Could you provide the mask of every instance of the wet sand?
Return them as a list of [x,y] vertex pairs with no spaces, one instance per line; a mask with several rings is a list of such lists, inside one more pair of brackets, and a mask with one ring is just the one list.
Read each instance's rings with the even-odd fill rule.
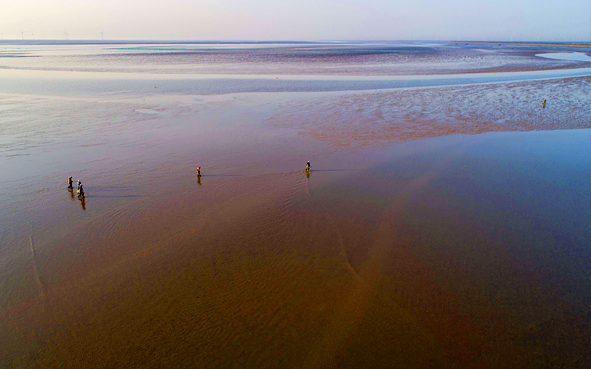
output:
[[151,203],[148,207],[115,207],[39,241],[34,233],[25,237],[21,254],[11,260],[28,266],[18,278],[23,287],[11,285],[12,295],[1,311],[6,366],[28,365],[87,367],[122,366],[273,366],[348,367],[389,365],[407,367],[527,367],[541,363],[575,367],[590,360],[585,350],[589,338],[587,273],[589,269],[589,198],[585,196],[591,167],[581,158],[590,155],[588,144],[589,130],[445,137],[435,141],[420,141],[376,151],[381,163],[367,170],[331,172],[320,168],[306,177],[303,172],[224,178],[216,182],[202,176],[201,184]]
[[[131,93],[61,96],[3,94],[0,98],[7,138],[0,158],[13,175],[0,183],[0,236],[0,365],[8,367],[430,367],[586,367],[591,361],[589,311],[590,238],[591,134],[588,118],[589,77],[479,85],[374,91],[231,94],[212,96]],[[87,195],[84,206],[64,188],[68,174],[84,180]],[[307,159],[313,162],[309,177],[302,170]],[[204,175],[197,179],[195,166],[201,165]],[[542,96],[549,100],[545,110],[539,106]]]
[[[443,136],[453,134],[475,134],[488,132],[525,131],[590,128],[589,115],[591,111],[588,103],[591,98],[591,77],[576,78],[541,81],[472,85],[452,87],[398,89],[358,93],[338,93],[318,95],[298,103],[297,108],[288,104],[269,120],[269,124],[276,127],[297,129],[301,134],[337,145],[355,147],[376,146],[422,138]],[[541,103],[545,98],[547,102],[543,109]]]

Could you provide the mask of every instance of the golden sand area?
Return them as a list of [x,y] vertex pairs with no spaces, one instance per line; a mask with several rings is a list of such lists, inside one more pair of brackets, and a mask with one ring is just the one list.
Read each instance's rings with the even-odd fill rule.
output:
[[355,366],[375,360],[401,360],[421,366],[429,366],[445,359],[434,339],[410,313],[396,304],[387,293],[394,283],[379,275],[379,259],[372,259],[357,272],[352,268],[338,243],[331,241],[339,234],[341,225],[322,215],[294,213],[286,205],[291,201],[301,201],[301,172],[284,176],[259,178],[253,187],[237,181],[202,198],[194,191],[178,195],[141,212],[124,228],[109,232],[111,222],[121,222],[104,215],[78,226],[36,248],[28,277],[38,285],[19,301],[3,308],[1,332],[10,336],[3,339],[12,365],[74,366],[97,367],[127,365],[135,366],[170,365],[224,366],[229,363],[244,366],[273,366],[277,365],[327,367]]

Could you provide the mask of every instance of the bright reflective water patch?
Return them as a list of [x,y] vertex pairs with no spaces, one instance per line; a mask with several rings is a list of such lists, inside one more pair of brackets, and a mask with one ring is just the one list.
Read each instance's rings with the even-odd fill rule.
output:
[[580,52],[573,52],[569,53],[563,52],[565,53],[544,53],[536,54],[536,56],[544,58],[573,61],[586,61],[591,62],[591,57],[584,53]]

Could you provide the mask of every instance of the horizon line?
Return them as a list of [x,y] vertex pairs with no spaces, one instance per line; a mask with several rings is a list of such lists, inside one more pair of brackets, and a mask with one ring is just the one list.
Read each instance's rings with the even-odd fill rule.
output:
[[284,43],[309,43],[313,44],[324,43],[366,42],[443,42],[466,43],[493,43],[516,44],[528,43],[551,44],[591,44],[591,40],[584,41],[570,40],[563,41],[549,40],[505,40],[501,39],[497,40],[461,39],[362,39],[338,39],[316,40],[286,39],[268,40],[246,39],[131,39],[38,39],[23,39],[13,38],[11,39],[0,39],[0,43],[6,42],[15,43],[39,43],[43,42],[80,43],[86,42],[99,43],[191,43],[199,44],[204,43],[229,43],[244,44],[248,43],[255,44]]

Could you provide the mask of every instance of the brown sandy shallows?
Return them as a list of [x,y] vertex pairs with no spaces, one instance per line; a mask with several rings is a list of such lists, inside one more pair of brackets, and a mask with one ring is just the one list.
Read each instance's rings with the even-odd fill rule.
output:
[[[538,329],[537,323],[565,300],[550,300],[554,295],[523,273],[519,260],[471,223],[466,224],[448,198],[426,191],[430,182],[452,169],[454,158],[463,156],[464,147],[453,147],[433,160],[432,169],[413,171],[412,178],[397,177],[382,179],[343,172],[344,178],[322,196],[317,192],[308,193],[303,172],[248,177],[202,177],[202,184],[158,200],[143,199],[113,208],[53,236],[39,236],[33,228],[14,248],[20,247],[21,255],[8,262],[1,260],[0,283],[20,273],[19,278],[3,285],[0,318],[1,363],[7,367],[122,367],[280,367],[526,367],[534,364],[546,341],[535,333],[533,348],[523,347],[522,332]],[[502,272],[492,283],[501,282],[490,297],[466,270],[472,268]],[[384,193],[377,191],[340,191],[348,181],[356,189],[360,182],[389,190]],[[436,204],[443,212],[431,217],[415,212],[426,204]],[[401,225],[415,222],[421,239],[404,230]],[[539,300],[552,302],[533,309],[523,309],[523,305]],[[521,312],[534,316],[519,321]]]
[[[295,101],[281,109],[267,122],[272,126],[296,129],[306,136],[329,142],[335,145],[357,147],[385,145],[389,143],[456,134],[475,134],[487,132],[548,130],[590,128],[591,77],[568,79],[447,87],[338,94],[300,101]],[[547,99],[546,108],[542,109],[542,99]]]
[[[109,210],[57,236],[39,242],[34,231],[22,241],[23,259],[14,261],[27,267],[20,286],[4,285],[14,290],[0,311],[0,340],[4,341],[2,363],[7,366],[80,367],[236,367],[293,367],[334,368],[352,367],[510,367],[517,363],[529,363],[531,353],[514,341],[509,311],[494,305],[461,272],[454,281],[447,281],[428,263],[414,239],[405,239],[398,228],[413,199],[463,151],[458,147],[436,162],[435,170],[425,172],[408,181],[400,179],[380,184],[391,188],[395,197],[363,198],[363,214],[358,214],[360,198],[337,201],[308,194],[303,172],[251,177],[202,178],[202,185],[149,204],[142,201]],[[11,264],[4,264],[2,273],[10,272]]]
[[[355,270],[349,263],[339,235],[348,228],[360,229],[354,220],[333,221],[326,213],[294,212],[294,201],[303,201],[303,173],[281,175],[208,182],[204,176],[202,186],[158,202],[148,208],[114,209],[33,247],[34,254],[23,253],[23,259],[29,258],[29,286],[5,286],[28,291],[24,294],[13,294],[0,311],[0,338],[3,343],[2,362],[5,366],[82,367],[160,367],[164,366],[209,367],[243,366],[248,367],[357,367],[365,365],[388,365],[418,367],[440,366],[447,361],[437,340],[391,297],[396,284],[379,273],[379,259],[373,258]],[[34,233],[26,242],[36,242]],[[31,243],[22,248],[30,251]]]

